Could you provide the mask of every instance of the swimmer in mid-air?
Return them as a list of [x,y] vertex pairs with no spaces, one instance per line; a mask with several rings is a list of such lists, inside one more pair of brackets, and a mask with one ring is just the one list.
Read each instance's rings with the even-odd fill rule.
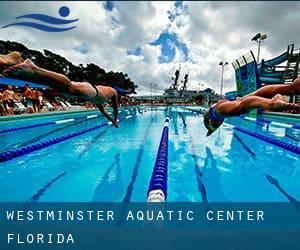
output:
[[[79,98],[92,103],[96,105],[102,114],[116,127],[118,127],[118,94],[128,94],[132,91],[126,91],[116,86],[114,88],[106,86],[100,85],[95,85],[88,82],[76,82],[72,81],[66,76],[62,74],[47,70],[36,65],[29,59],[23,60],[25,61],[18,62],[13,65],[8,67],[3,71],[3,75],[8,76],[15,73],[22,74],[28,73],[43,77],[46,79],[50,79],[50,81],[41,82],[40,84],[43,84],[60,91],[64,96],[71,98]],[[110,100],[112,101],[113,111],[113,117],[105,110],[104,105]]]
[[300,93],[300,78],[296,78],[292,84],[283,84],[271,85],[265,86],[243,97],[235,99],[235,101],[221,100],[211,106],[208,111],[204,115],[204,124],[208,131],[207,136],[211,135],[223,122],[224,118],[232,116],[237,116],[248,112],[249,110],[257,108],[261,108],[273,111],[290,111],[293,113],[300,113],[300,105],[290,103],[286,102],[282,95],[291,95],[295,94]]

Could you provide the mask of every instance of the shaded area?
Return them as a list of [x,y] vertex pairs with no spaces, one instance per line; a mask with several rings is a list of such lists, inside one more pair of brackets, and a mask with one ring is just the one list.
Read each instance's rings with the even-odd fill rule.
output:
[[[114,158],[114,162],[108,167],[101,179],[99,183],[95,189],[94,196],[92,200],[92,202],[109,201],[116,200],[120,198],[122,194],[121,172],[120,161],[120,153],[117,153]],[[115,167],[116,169],[116,176],[114,180],[115,181],[109,181],[109,177]]]
[[27,200],[27,201],[32,202],[37,202],[44,193],[58,180],[62,177],[68,173],[66,172],[64,172],[60,174],[53,179],[45,185],[39,190],[38,191],[37,193]]

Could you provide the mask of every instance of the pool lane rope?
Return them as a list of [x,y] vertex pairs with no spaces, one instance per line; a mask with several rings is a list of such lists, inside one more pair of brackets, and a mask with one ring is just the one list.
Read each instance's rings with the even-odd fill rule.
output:
[[167,190],[168,168],[168,151],[169,131],[169,127],[170,119],[168,115],[165,120],[165,124],[163,129],[161,138],[158,150],[157,155],[152,174],[149,186],[147,193],[147,201],[150,202],[164,202],[167,198]]
[[0,134],[17,131],[23,130],[40,127],[52,125],[58,125],[72,122],[81,120],[85,120],[94,119],[100,116],[101,115],[89,115],[87,116],[82,116],[74,118],[59,120],[55,121],[51,121],[43,123],[27,125],[15,127],[3,129],[0,129]]
[[[21,126],[8,128],[4,129],[0,129],[0,134],[17,131],[29,129],[39,127],[54,125],[59,125],[68,123],[76,121],[87,120],[103,117],[104,116],[97,114],[92,115],[81,116],[73,118],[59,120],[46,122],[44,123],[34,124]],[[131,112],[136,110],[134,107],[133,109],[125,110],[120,110],[119,113],[124,112],[130,113]],[[144,111],[147,112],[147,110]]]
[[240,132],[248,135],[274,145],[289,151],[299,155],[300,153],[300,147],[274,138],[264,135],[242,128],[238,127],[233,127],[233,129]]
[[261,126],[265,126],[263,125],[268,124],[277,127],[287,128],[299,130],[300,129],[300,125],[297,124],[285,123],[273,121],[271,121],[265,118],[254,118],[246,116],[242,116],[241,118],[245,120],[254,122],[259,125]]
[[[108,126],[112,124],[111,122],[106,122],[99,125],[89,128],[85,129],[75,132],[62,136],[47,140],[27,146],[19,148],[15,150],[9,150],[0,154],[0,162],[5,162],[10,160],[30,153],[39,150],[53,145],[73,138],[89,132],[94,130]],[[127,115],[119,120],[119,122],[123,122],[121,121],[134,117],[131,115]]]

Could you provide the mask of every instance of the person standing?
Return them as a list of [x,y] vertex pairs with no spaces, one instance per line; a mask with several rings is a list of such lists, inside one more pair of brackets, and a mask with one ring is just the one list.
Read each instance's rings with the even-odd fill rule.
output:
[[33,89],[32,92],[31,98],[32,100],[34,112],[39,112],[39,96],[38,91],[37,89]]
[[12,86],[10,85],[6,88],[8,89],[4,91],[3,100],[4,104],[8,107],[7,108],[8,115],[14,115],[14,106],[16,98],[16,95],[14,91]]
[[25,105],[27,109],[28,114],[29,113],[33,113],[34,112],[33,108],[32,97],[32,91],[28,84],[25,84],[24,89],[24,94],[23,92],[22,96],[25,100],[24,106]]
[[38,90],[38,108],[40,113],[43,108],[43,93],[42,92]]
[[6,107],[3,102],[3,97],[4,93],[3,95],[2,90],[0,90],[0,116],[5,116],[7,115],[7,111]]

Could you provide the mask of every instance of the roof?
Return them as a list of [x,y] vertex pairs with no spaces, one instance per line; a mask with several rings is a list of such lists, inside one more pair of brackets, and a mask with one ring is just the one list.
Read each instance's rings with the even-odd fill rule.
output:
[[49,88],[45,85],[43,85],[34,83],[21,80],[14,79],[12,78],[0,77],[0,85],[11,85],[17,87],[22,87],[26,84],[27,84],[32,88]]

